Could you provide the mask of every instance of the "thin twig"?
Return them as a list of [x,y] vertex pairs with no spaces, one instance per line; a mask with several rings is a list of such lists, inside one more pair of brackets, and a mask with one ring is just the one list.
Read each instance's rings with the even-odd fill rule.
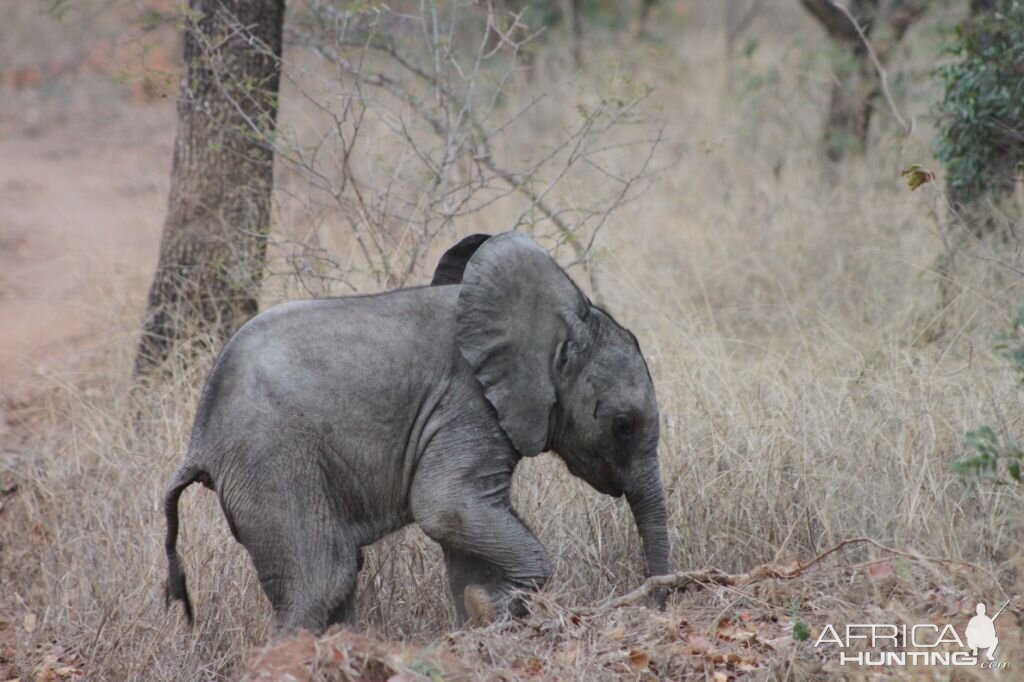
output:
[[887,78],[887,73],[868,38],[859,23],[845,5],[835,0],[828,0],[832,5],[846,16],[855,29],[873,64],[879,77],[882,90],[892,113],[907,134],[913,132],[913,120],[909,124],[899,111],[889,88]]

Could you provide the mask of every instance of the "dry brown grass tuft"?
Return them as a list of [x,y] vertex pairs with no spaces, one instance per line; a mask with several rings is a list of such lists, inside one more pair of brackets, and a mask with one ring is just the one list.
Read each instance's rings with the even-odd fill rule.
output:
[[[1019,389],[991,349],[993,336],[1020,297],[1020,284],[984,263],[967,263],[956,283],[960,296],[946,309],[938,310],[930,267],[940,250],[938,200],[924,190],[910,195],[898,180],[898,168],[928,158],[926,125],[908,139],[897,138],[883,113],[869,155],[833,169],[822,164],[816,145],[829,74],[809,22],[780,2],[777,16],[765,22],[755,56],[724,63],[719,35],[682,26],[680,42],[641,47],[634,53],[595,49],[587,78],[601,79],[610,65],[657,86],[656,96],[669,123],[665,153],[679,158],[650,192],[615,216],[602,236],[603,303],[639,335],[655,378],[663,418],[662,469],[669,496],[674,567],[745,571],[763,562],[807,559],[845,538],[866,535],[905,551],[972,562],[985,573],[897,559],[884,577],[856,564],[882,557],[870,547],[847,550],[793,583],[693,590],[675,598],[666,614],[635,607],[580,614],[580,610],[641,584],[638,541],[627,509],[572,478],[552,455],[524,462],[515,478],[515,504],[555,559],[555,576],[528,620],[447,635],[451,620],[439,551],[417,529],[406,529],[371,549],[360,582],[360,623],[379,639],[411,642],[429,650],[421,662],[403,658],[390,669],[429,677],[436,651],[454,659],[452,679],[704,678],[717,672],[789,679],[833,674],[808,643],[793,641],[793,621],[806,622],[815,635],[825,623],[924,618],[961,624],[974,600],[994,601],[1024,592],[1020,544],[1024,495],[1019,488],[977,484],[952,472],[966,430],[987,422],[1011,435],[1024,433]],[[194,486],[182,497],[182,551],[198,616],[194,630],[163,608],[163,488],[182,455],[207,359],[130,398],[127,376],[142,290],[111,316],[111,339],[86,371],[54,378],[43,418],[34,422],[3,475],[19,485],[2,510],[0,572],[5,612],[15,613],[13,669],[28,678],[55,642],[73,653],[89,679],[221,680],[239,673],[268,634],[269,610],[243,549],[232,540],[213,495]],[[910,51],[905,60],[910,83],[921,83],[932,53]],[[907,111],[924,114],[928,93],[916,85],[903,94]],[[500,206],[463,232],[502,229]],[[572,101],[543,111],[553,129],[571,114]],[[1004,638],[1006,659],[1021,661],[1020,631]],[[927,329],[940,316],[946,330],[936,339]],[[31,632],[20,618],[34,613]]]

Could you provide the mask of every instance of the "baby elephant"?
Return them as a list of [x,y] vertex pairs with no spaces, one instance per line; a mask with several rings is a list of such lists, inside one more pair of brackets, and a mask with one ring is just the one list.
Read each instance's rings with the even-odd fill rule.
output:
[[466,603],[477,606],[483,593],[487,612],[496,616],[523,612],[514,592],[541,588],[551,575],[551,562],[544,548],[510,505],[510,482],[518,461],[545,451],[556,451],[570,471],[604,494],[627,497],[642,539],[649,576],[668,571],[666,509],[657,458],[659,416],[652,381],[635,336],[590,302],[554,260],[526,236],[511,232],[489,237],[474,234],[453,247],[441,261],[433,285],[372,295],[290,302],[264,311],[245,324],[223,348],[203,390],[187,454],[166,493],[168,598],[182,601],[190,623],[192,611],[176,546],[179,495],[196,481],[216,491],[232,533],[250,554],[262,586],[273,607],[277,635],[305,628],[319,633],[335,622],[353,622],[355,585],[363,547],[412,522],[442,546],[458,623],[467,621]]

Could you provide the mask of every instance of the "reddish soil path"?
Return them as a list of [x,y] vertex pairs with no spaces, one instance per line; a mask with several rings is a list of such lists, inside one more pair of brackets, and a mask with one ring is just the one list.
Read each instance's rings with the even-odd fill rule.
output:
[[171,101],[140,105],[123,100],[111,102],[109,109],[74,118],[64,125],[0,136],[0,398],[24,399],[40,381],[42,372],[67,368],[82,348],[105,340],[113,296],[122,304],[141,301],[155,260],[165,205],[175,119]]
[[[156,256],[165,209],[176,118],[172,98],[147,103],[130,97],[109,78],[89,78],[32,89],[19,89],[0,80],[0,525],[10,520],[9,498],[18,492],[8,467],[17,466],[39,402],[38,398],[55,385],[54,377],[81,365],[85,352],[109,342],[112,335],[134,335]],[[15,629],[28,617],[22,603],[0,588],[0,681],[12,677],[16,646]],[[123,325],[112,325],[120,312]]]

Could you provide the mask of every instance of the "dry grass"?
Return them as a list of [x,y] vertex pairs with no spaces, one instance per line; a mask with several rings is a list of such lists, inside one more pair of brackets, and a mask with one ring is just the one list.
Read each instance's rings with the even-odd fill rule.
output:
[[[882,582],[851,565],[880,556],[864,548],[846,552],[798,583],[700,591],[677,597],[665,615],[629,608],[580,617],[569,609],[621,594],[641,583],[638,541],[627,509],[572,478],[552,455],[525,462],[515,477],[516,505],[556,561],[554,578],[529,622],[445,635],[451,623],[439,550],[412,528],[373,547],[360,582],[361,624],[384,639],[428,644],[455,656],[464,677],[595,679],[649,675],[700,679],[717,668],[707,652],[689,646],[691,635],[721,635],[722,618],[752,612],[762,649],[719,637],[715,646],[753,651],[756,677],[804,677],[826,675],[810,645],[791,641],[791,620],[802,619],[816,632],[827,622],[960,617],[975,599],[995,601],[1024,591],[1020,547],[1023,494],[1016,488],[974,484],[950,471],[966,430],[986,422],[1015,435],[1024,432],[1019,390],[991,350],[992,336],[1020,297],[1020,282],[972,262],[958,276],[959,298],[938,311],[930,266],[940,250],[938,199],[926,190],[910,194],[896,178],[900,166],[927,160],[928,130],[921,125],[909,140],[897,138],[883,111],[868,155],[827,169],[815,147],[829,79],[821,45],[793,2],[778,8],[762,25],[756,55],[725,64],[719,35],[702,15],[681,27],[679,42],[644,46],[625,56],[613,46],[594,52],[587,78],[602,79],[607,64],[653,84],[669,125],[666,152],[679,158],[647,195],[615,216],[604,234],[601,274],[606,305],[639,335],[655,379],[663,418],[662,469],[669,495],[674,567],[742,571],[764,562],[808,558],[847,537],[867,535],[898,548],[975,563],[991,574],[902,560]],[[203,371],[178,369],[171,380],[130,399],[127,380],[142,290],[111,305],[111,341],[84,372],[55,378],[49,400],[6,474],[20,485],[4,511],[0,534],[5,605],[37,616],[33,633],[17,622],[15,669],[30,674],[53,641],[75,652],[89,679],[198,680],[231,677],[268,633],[269,611],[244,550],[231,539],[213,495],[194,486],[183,496],[182,551],[198,615],[194,630],[163,609],[162,492],[185,447]],[[921,117],[932,93],[919,83],[930,53],[928,27],[910,38],[902,106]],[[1021,665],[1020,634],[1005,640],[1005,658]],[[499,230],[503,217],[499,207],[486,216],[487,229]],[[646,670],[628,657],[638,649],[655,662]],[[938,315],[946,331],[935,340],[925,332]],[[553,129],[572,112],[544,110]],[[717,669],[737,675],[743,668],[722,663]]]

